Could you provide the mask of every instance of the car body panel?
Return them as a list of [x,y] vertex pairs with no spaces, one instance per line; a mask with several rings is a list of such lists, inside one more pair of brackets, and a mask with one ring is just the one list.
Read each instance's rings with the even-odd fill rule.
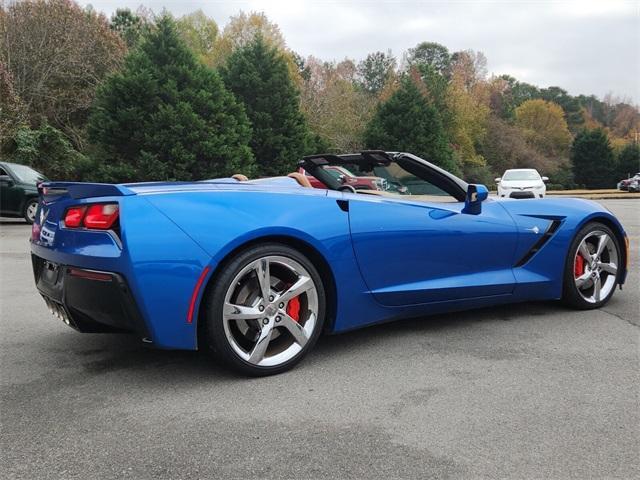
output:
[[[527,300],[559,299],[562,294],[562,273],[570,242],[579,228],[593,218],[609,223],[624,242],[624,230],[612,214],[594,202],[572,199],[552,199],[516,201],[485,199],[478,214],[463,213],[464,202],[421,202],[406,197],[390,198],[300,187],[292,178],[282,177],[245,182],[223,179],[200,182],[161,182],[119,185],[59,183],[44,184],[41,202],[33,230],[32,254],[51,263],[119,274],[130,288],[151,343],[161,348],[198,349],[198,326],[201,304],[209,285],[231,255],[252,243],[275,240],[299,247],[325,265],[330,302],[327,332],[336,333],[390,320]],[[99,231],[66,228],[63,214],[69,206],[103,202],[119,204],[121,218],[117,230]],[[188,318],[191,301],[196,309],[192,322]],[[557,229],[550,235],[544,235],[552,225]],[[546,243],[535,250],[543,237]],[[202,278],[203,288],[196,288]]]
[[[501,205],[509,212],[517,223],[522,226],[522,234],[533,234],[529,225],[533,224],[542,230],[542,225],[548,225],[549,220],[555,220],[561,223],[557,231],[527,263],[513,269],[516,280],[515,298],[525,300],[541,298],[556,299],[562,297],[562,274],[570,244],[578,231],[591,220],[605,221],[619,236],[620,246],[623,250],[625,231],[614,215],[601,205],[594,201],[574,198],[546,198],[538,200],[500,201]],[[621,283],[625,280],[626,272],[621,273]]]
[[353,199],[349,210],[354,249],[365,281],[378,300],[384,305],[397,306],[511,293],[515,282],[512,270],[517,239],[517,230],[513,219],[496,201],[485,202],[482,216],[462,214],[464,203],[434,203],[399,201],[374,197],[369,199]]

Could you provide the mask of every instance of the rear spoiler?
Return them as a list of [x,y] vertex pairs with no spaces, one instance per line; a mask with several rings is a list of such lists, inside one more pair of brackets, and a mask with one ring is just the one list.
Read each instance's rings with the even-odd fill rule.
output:
[[71,182],[43,182],[38,185],[38,192],[45,202],[59,196],[67,195],[74,199],[79,199],[95,197],[122,196],[135,195],[135,192],[122,185],[101,183]]

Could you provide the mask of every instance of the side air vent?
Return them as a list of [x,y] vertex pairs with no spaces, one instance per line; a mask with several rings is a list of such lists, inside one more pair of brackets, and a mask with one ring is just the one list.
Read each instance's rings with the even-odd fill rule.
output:
[[521,267],[527,263],[551,238],[558,229],[561,223],[559,220],[553,220],[549,225],[546,231],[542,236],[532,247],[515,265],[515,267]]
[[347,212],[349,211],[349,202],[345,200],[336,200],[336,202],[339,207],[342,211]]

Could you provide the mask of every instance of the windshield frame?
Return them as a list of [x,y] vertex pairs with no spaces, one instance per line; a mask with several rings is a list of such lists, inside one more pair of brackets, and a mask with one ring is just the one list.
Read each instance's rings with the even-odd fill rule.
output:
[[362,165],[364,170],[368,170],[367,166],[374,165],[387,166],[391,163],[396,163],[403,169],[421,179],[435,186],[460,202],[465,202],[468,184],[461,179],[441,168],[413,154],[401,152],[390,152],[371,150],[358,153],[340,155],[330,154],[313,155],[305,157],[299,162],[299,166],[326,185],[329,190],[339,190],[343,186],[321,167],[330,165],[341,166],[352,164]]

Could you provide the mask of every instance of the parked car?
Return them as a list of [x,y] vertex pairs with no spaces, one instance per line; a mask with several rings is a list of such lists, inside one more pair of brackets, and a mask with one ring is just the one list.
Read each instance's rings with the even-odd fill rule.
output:
[[617,187],[619,190],[633,192],[640,192],[640,173],[636,173],[633,177],[626,179],[621,180],[618,184]]
[[[387,189],[388,185],[385,179],[373,176],[357,176],[345,168],[338,166],[327,166],[326,170],[330,175],[344,186],[351,187],[355,190],[361,190],[366,189],[383,191]],[[326,185],[313,176],[308,174],[303,168],[299,168],[298,172],[306,176],[313,188],[327,189]]]
[[47,180],[45,176],[28,166],[17,164],[4,162],[0,162],[0,216],[9,217],[22,217],[29,223],[33,223],[35,217],[38,204],[38,196],[37,183]]
[[529,198],[543,198],[546,193],[546,187],[545,182],[549,181],[548,177],[541,177],[537,170],[533,169],[509,169],[504,172],[503,176],[495,179],[497,186],[497,192],[499,197],[503,197],[520,199]]
[[[322,332],[336,333],[396,319],[525,301],[560,299],[578,309],[594,309],[606,304],[625,280],[628,266],[628,236],[612,212],[595,202],[566,198],[519,202],[489,198],[486,186],[467,183],[452,174],[412,154],[368,151],[346,155],[319,155],[304,157],[299,166],[326,185],[326,189],[311,189],[308,180],[297,171],[289,176],[253,180],[228,178],[207,181],[118,184],[51,182],[40,185],[40,205],[32,228],[31,249],[35,283],[51,312],[66,324],[84,332],[132,332],[149,345],[167,349],[209,350],[230,366],[248,375],[270,375],[290,369],[308,353]],[[407,195],[377,190],[340,191],[345,185],[335,177],[335,167],[410,184],[420,193]]]

